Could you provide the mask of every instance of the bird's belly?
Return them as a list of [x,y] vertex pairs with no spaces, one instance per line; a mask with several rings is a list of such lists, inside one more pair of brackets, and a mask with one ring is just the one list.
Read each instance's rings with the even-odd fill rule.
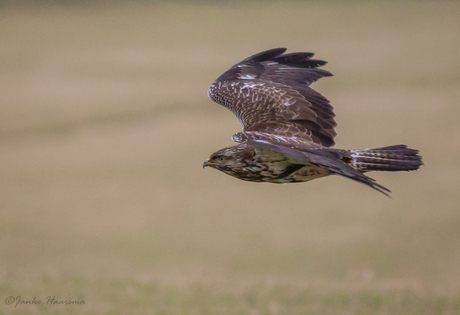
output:
[[309,181],[315,179],[329,175],[331,175],[329,171],[319,166],[315,165],[309,164],[290,174],[282,178],[276,180],[272,182],[277,183],[283,183],[304,182]]

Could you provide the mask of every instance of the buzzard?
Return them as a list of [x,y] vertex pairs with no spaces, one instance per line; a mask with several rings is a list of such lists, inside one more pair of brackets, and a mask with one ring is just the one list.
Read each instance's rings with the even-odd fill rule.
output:
[[265,51],[247,58],[233,66],[218,78],[208,89],[210,99],[232,111],[242,125],[243,131],[233,135],[232,140],[240,144],[224,148],[212,154],[203,164],[203,168],[209,166],[241,180],[256,182],[285,183],[303,182],[330,175],[337,174],[367,185],[388,196],[389,190],[378,184],[364,173],[370,171],[403,171],[417,170],[423,163],[418,151],[403,145],[395,145],[373,149],[355,150],[334,149],[336,132],[333,108],[325,97],[309,87],[312,83],[323,77],[332,76],[330,72],[319,68],[327,62],[311,58],[315,55],[307,52],[285,54],[286,48],[278,48]]

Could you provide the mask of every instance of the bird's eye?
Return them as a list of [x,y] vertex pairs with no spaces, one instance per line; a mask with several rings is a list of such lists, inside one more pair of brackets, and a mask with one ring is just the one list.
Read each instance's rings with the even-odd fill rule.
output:
[[224,157],[219,157],[220,162],[221,161],[224,161]]

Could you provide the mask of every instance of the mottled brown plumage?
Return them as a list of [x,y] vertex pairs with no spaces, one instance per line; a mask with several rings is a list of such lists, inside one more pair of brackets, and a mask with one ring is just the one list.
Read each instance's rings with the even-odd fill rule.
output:
[[227,174],[246,181],[279,183],[302,182],[333,174],[338,174],[365,184],[385,194],[390,191],[362,173],[372,170],[387,171],[415,170],[423,164],[417,150],[408,149],[404,144],[370,150],[347,150],[333,149],[336,123],[333,108],[325,97],[310,88],[310,84],[325,76],[332,76],[329,72],[317,68],[326,64],[325,61],[311,59],[314,53],[298,53],[284,54],[286,48],[278,48],[259,53],[236,64],[218,78],[208,89],[208,97],[232,111],[241,123],[243,131],[231,136],[238,145],[222,149],[214,153],[203,165],[215,168]]

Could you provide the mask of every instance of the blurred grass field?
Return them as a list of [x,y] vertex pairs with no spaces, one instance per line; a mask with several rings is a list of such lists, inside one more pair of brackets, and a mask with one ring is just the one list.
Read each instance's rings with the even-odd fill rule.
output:
[[[360,2],[313,1],[219,4],[160,3],[28,6],[0,6],[0,314],[418,314],[460,314],[460,103],[460,2]],[[426,164],[418,172],[369,174],[392,191],[392,200],[362,185],[335,176],[302,184],[280,185],[246,183],[212,170],[202,170],[202,162],[213,152],[232,143],[229,137],[241,128],[231,113],[206,98],[207,87],[228,67],[254,53],[282,45],[291,51],[312,51],[335,76],[315,83],[313,87],[331,100],[337,115],[338,147],[354,149],[404,143],[420,150]],[[84,300],[85,305],[5,305],[9,296],[31,299]]]

